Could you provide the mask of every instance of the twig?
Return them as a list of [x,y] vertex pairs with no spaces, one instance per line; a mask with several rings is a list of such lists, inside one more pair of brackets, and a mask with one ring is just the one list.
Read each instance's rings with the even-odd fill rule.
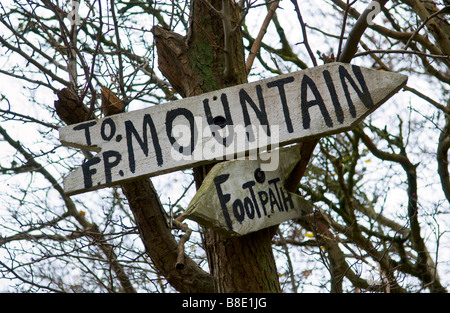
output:
[[[55,65],[58,68],[63,69],[61,70],[66,71],[68,70],[67,66],[65,66],[61,64],[54,58],[50,56],[43,51],[32,43],[22,34],[17,31],[8,23],[0,16],[0,22],[9,29],[14,36],[23,41],[24,45],[25,44],[33,50],[41,55],[51,63]],[[17,42],[19,43],[18,39]]]
[[306,29],[306,25],[303,20],[300,10],[299,6],[298,5],[297,0],[292,0],[290,1],[294,4],[296,13],[301,26],[303,37],[303,42],[312,61],[314,66],[317,66],[317,62],[313,52],[310,46],[308,41]]
[[[359,17],[350,32],[339,59],[340,62],[349,63],[354,56],[357,50],[360,39],[366,30],[368,26],[368,20],[369,14],[372,14],[373,8],[371,4],[370,4]],[[389,1],[387,0],[378,0],[379,7],[382,7]]]
[[32,79],[24,75],[21,75],[23,76],[14,73],[14,70],[13,72],[9,72],[5,70],[0,69],[0,74],[2,74],[10,76],[24,81],[29,82],[38,86],[39,87],[43,86],[48,88],[54,92],[55,93],[59,90],[52,85],[46,82],[39,80]]
[[447,34],[443,31],[436,21],[432,18],[434,14],[430,14],[429,10],[428,10],[423,2],[418,0],[404,0],[403,2],[410,6],[413,10],[420,18],[427,27],[428,31],[432,34],[441,50],[446,54],[450,54],[450,40]]
[[34,65],[36,67],[46,75],[50,77],[52,78],[50,79],[57,81],[62,84],[66,86],[70,86],[71,84],[70,82],[63,79],[56,75],[52,72],[49,70],[43,65],[37,61],[32,57],[19,48],[14,46],[10,44],[0,36],[0,43],[8,49],[16,53],[21,56],[30,63]]
[[412,54],[429,57],[433,58],[446,59],[450,59],[450,55],[443,55],[431,54],[419,51],[412,51],[400,49],[392,49],[390,50],[381,49],[377,50],[371,50],[358,53],[354,54],[353,58],[354,57],[357,57],[367,55],[374,53],[395,53],[408,54]]
[[279,231],[277,232],[279,236],[281,245],[285,253],[288,265],[289,277],[290,275],[292,288],[293,293],[297,293],[297,286],[295,282],[295,278],[294,274],[292,261],[290,255],[288,246],[286,240],[283,235],[281,231],[277,230]]
[[340,38],[347,39],[347,37],[346,36],[342,37],[342,36],[329,33],[322,30],[320,28],[308,25],[304,25],[308,28],[316,31],[326,36],[333,38],[340,39]]
[[356,0],[351,3],[349,3],[349,0],[347,0],[347,5],[344,14],[343,22],[341,30],[341,34],[339,38],[339,42],[337,58],[338,59],[340,58],[342,46],[344,38],[346,23],[350,7],[356,2]]
[[426,23],[431,19],[440,14],[450,10],[450,5],[448,5],[436,12],[427,17],[423,23],[417,28],[408,40],[405,46],[405,48],[406,50],[413,39],[424,26],[425,28]]
[[[6,110],[0,109],[0,116],[6,120],[14,120],[21,121],[25,123],[30,122],[36,123],[52,129],[57,130],[59,129],[59,126],[54,125],[50,123],[47,123],[38,119],[32,117],[8,110]],[[6,115],[8,114],[12,115],[12,117],[7,119]],[[22,118],[20,119],[15,119],[15,117]]]
[[429,97],[417,90],[413,88],[408,86],[404,86],[403,89],[407,91],[409,91],[413,93],[419,97],[427,101],[437,108],[437,109],[441,110],[445,113],[450,115],[450,108],[446,107],[438,102]]
[[255,58],[259,49],[261,45],[262,39],[264,36],[267,30],[267,28],[274,15],[275,11],[278,7],[279,1],[274,1],[271,5],[265,18],[257,37],[256,38],[251,48],[250,53],[246,62],[246,70],[247,74],[249,73]]
[[121,93],[121,98],[126,99],[124,84],[123,64],[121,47],[121,43],[119,31],[119,28],[115,11],[115,4],[114,0],[110,0],[110,8],[113,20],[116,40],[118,58],[119,74],[119,89]]
[[[375,54],[377,53],[370,53],[370,55],[381,68],[382,69],[386,71],[392,72],[393,71],[389,66],[384,63],[380,57]],[[366,51],[370,51],[371,50],[361,39],[360,43],[362,48],[366,50]]]
[[52,288],[49,284],[42,285],[34,281],[36,280],[34,279],[29,280],[17,273],[13,267],[10,267],[6,264],[1,261],[0,262],[0,266],[6,269],[7,272],[13,275],[17,279],[22,282],[22,283],[31,285],[41,289],[50,291],[55,293],[59,293],[62,292],[61,290]]
[[190,238],[192,231],[187,225],[187,224],[181,222],[186,218],[182,215],[180,215],[180,216],[173,220],[173,226],[185,232],[185,233],[180,239],[177,250],[178,255],[175,267],[178,271],[184,269],[185,263],[185,251],[184,253],[185,248],[185,244]]
[[[70,44],[69,46],[68,55],[69,79],[71,83],[74,90],[77,90],[78,85],[77,56],[77,43],[78,27],[77,23],[71,23],[71,28],[69,33],[69,40]],[[75,14],[79,14],[76,11]],[[77,9],[78,11],[78,6]]]
[[94,74],[95,64],[95,60],[99,52],[102,39],[103,15],[102,17],[102,14],[101,1],[98,2],[99,8],[99,25],[98,30],[97,41],[95,49],[93,55],[92,53],[93,58],[92,60],[90,72],[85,71],[87,86],[80,98],[80,101],[84,101],[83,100],[87,93],[87,87],[91,88],[91,92],[93,90],[91,86],[92,86],[92,82],[91,84],[92,79],[95,75]]

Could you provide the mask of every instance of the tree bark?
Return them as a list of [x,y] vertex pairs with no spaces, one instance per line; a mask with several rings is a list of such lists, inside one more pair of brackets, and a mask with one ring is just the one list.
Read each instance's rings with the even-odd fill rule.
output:
[[[182,36],[159,27],[154,27],[153,31],[156,43],[160,70],[169,81],[177,92],[184,97],[192,96],[234,85],[246,83],[247,77],[240,27],[236,27],[240,19],[239,9],[234,1],[226,0],[212,0],[209,5],[205,1],[193,0],[191,6],[190,28],[186,37]],[[271,242],[274,231],[272,227],[239,238],[226,238],[209,229],[204,229],[205,239],[205,247],[216,292],[281,292]],[[194,178],[198,189],[212,166],[194,168]]]

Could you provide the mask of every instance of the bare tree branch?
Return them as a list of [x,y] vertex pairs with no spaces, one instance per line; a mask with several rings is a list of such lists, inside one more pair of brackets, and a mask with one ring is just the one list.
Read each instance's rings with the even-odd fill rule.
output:
[[251,69],[254,60],[256,56],[261,45],[262,39],[264,36],[267,30],[267,28],[274,15],[279,3],[279,1],[274,1],[271,5],[265,18],[261,26],[261,28],[258,34],[258,35],[253,43],[250,53],[246,62],[246,69],[247,73],[249,73]]
[[28,62],[32,64],[44,74],[48,76],[53,80],[58,82],[64,85],[65,86],[70,86],[71,84],[70,82],[63,79],[56,75],[42,64],[37,61],[31,56],[25,53],[23,50],[12,45],[7,41],[0,36],[0,43],[7,48],[12,51],[13,51],[22,57]]
[[8,134],[5,129],[0,126],[0,133],[6,141],[20,153],[24,156],[27,161],[34,169],[34,170],[42,175],[51,183],[53,188],[58,191],[66,206],[67,211],[61,218],[61,220],[70,215],[76,219],[79,224],[83,227],[86,233],[103,252],[105,256],[122,285],[122,286],[126,292],[136,292],[122,266],[117,260],[117,257],[114,252],[112,245],[108,244],[102,232],[100,232],[96,224],[88,222],[84,215],[78,211],[74,202],[65,194],[63,189],[52,175],[42,166],[37,162],[31,153],[27,152],[25,148],[17,141],[14,141]]
[[[368,26],[368,19],[370,14],[373,14],[373,10],[376,9],[370,5],[364,11],[361,15],[356,22],[354,26],[349,33],[341,55],[339,59],[340,62],[349,63],[354,56],[357,50],[359,43],[360,39],[364,33]],[[380,7],[384,7],[388,0],[378,0],[374,2],[379,4]]]
[[[444,54],[450,55],[450,40],[447,33],[442,30],[433,18],[438,14],[430,14],[423,3],[423,2],[416,0],[403,0],[403,2],[411,6],[418,15],[422,20],[424,25],[426,25],[431,34],[435,37],[436,41],[439,45],[440,49],[442,50]],[[443,9],[447,10],[450,6],[448,6]]]
[[306,26],[306,25],[303,20],[299,6],[297,0],[291,0],[291,1],[294,5],[298,20],[299,20],[301,26],[303,37],[303,43],[305,46],[307,50],[312,62],[314,66],[317,66],[317,62],[313,52],[309,44],[307,35]]

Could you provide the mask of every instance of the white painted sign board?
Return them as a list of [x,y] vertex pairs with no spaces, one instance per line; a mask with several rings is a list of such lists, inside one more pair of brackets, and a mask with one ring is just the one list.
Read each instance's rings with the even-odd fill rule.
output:
[[[290,220],[298,218],[305,214],[312,212],[312,204],[299,195],[289,192],[285,188],[285,181],[300,159],[300,151],[298,145],[295,145],[260,154],[258,157],[241,158],[216,164],[208,174],[183,215],[188,218],[196,221],[204,226],[213,228],[218,232],[227,236],[240,236]],[[269,161],[278,165],[275,170],[264,170],[268,158],[276,158]]]
[[400,74],[369,69],[342,63],[332,63],[310,69],[224,89],[148,108],[60,128],[60,141],[65,145],[98,152],[94,157],[88,160],[64,179],[64,191],[70,195],[110,186],[142,177],[152,176],[226,159],[230,160],[246,154],[264,151],[267,146],[283,145],[317,138],[351,129],[406,84],[407,77]]

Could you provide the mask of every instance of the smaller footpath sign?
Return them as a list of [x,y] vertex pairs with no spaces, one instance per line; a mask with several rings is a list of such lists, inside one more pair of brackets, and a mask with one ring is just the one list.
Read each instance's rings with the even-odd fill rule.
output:
[[293,219],[298,218],[312,210],[311,203],[299,195],[290,192],[285,189],[285,181],[300,159],[299,145],[295,145],[248,157],[216,164],[207,175],[201,186],[183,215],[190,219],[196,221],[204,226],[213,228],[220,233],[227,236],[240,236]]

